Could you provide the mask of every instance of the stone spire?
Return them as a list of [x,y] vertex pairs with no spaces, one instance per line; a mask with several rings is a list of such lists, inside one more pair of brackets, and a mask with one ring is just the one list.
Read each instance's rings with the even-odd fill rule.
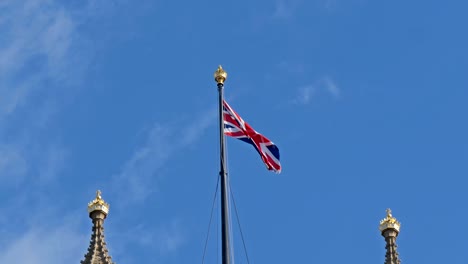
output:
[[96,198],[88,204],[88,210],[89,216],[92,220],[93,224],[91,239],[89,247],[84,259],[79,263],[84,264],[115,264],[109,254],[106,244],[104,236],[104,226],[103,228],[104,221],[109,211],[109,205],[103,200],[101,196],[101,192],[98,190],[96,193]]
[[399,233],[400,229],[400,224],[397,219],[392,216],[390,209],[386,209],[387,215],[384,219],[380,221],[379,229],[386,242],[386,251],[385,260],[384,264],[399,264],[401,263],[397,249],[396,239]]

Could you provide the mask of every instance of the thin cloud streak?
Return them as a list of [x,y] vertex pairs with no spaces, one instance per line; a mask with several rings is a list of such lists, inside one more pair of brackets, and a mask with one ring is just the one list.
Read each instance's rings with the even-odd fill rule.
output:
[[[91,58],[92,48],[86,45],[86,35],[78,31],[78,24],[87,20],[85,13],[79,15],[56,0],[2,0],[0,5],[0,98],[0,178],[1,194],[8,198],[5,203],[0,204],[0,263],[47,264],[78,262],[85,249],[89,234],[80,234],[73,213],[69,216],[70,208],[57,199],[54,192],[56,181],[66,167],[69,153],[66,147],[54,133],[52,118],[58,111],[62,97],[58,96],[67,88],[67,95],[77,82],[82,78]],[[15,215],[16,219],[15,225],[11,225],[11,215]],[[29,210],[17,210],[25,207]]]
[[[89,234],[83,234],[79,230],[79,221],[77,221],[73,213],[65,215],[55,210],[47,212],[37,212],[42,217],[34,217],[26,228],[17,231],[12,234],[4,235],[0,241],[4,245],[0,251],[0,263],[42,264],[46,263],[50,264],[69,263],[78,262],[83,254],[83,247],[86,247],[86,242],[89,238]],[[52,213],[57,216],[54,220],[46,213]],[[34,211],[28,213],[36,213]]]
[[285,22],[283,21],[288,21],[294,18],[297,12],[300,3],[296,0],[289,0],[291,1],[283,0],[275,0],[272,5],[268,8],[268,13],[259,14],[258,10],[255,10],[255,15],[252,19],[253,27],[254,30],[259,30],[264,27],[270,24],[280,21]]
[[54,85],[45,85],[45,81],[54,83],[67,81],[73,73],[77,73],[76,61],[81,58],[82,53],[78,47],[81,37],[76,30],[76,24],[71,12],[53,1],[37,0],[28,0],[21,2],[8,0],[4,4],[4,10],[1,14],[4,19],[0,25],[2,33],[0,39],[3,43],[0,47],[0,75],[1,79],[0,86],[0,118],[12,114],[18,107],[25,106],[33,93],[50,90]]
[[16,240],[8,242],[7,247],[0,251],[0,263],[42,264],[46,263],[50,264],[71,263],[79,261],[81,254],[78,254],[79,250],[83,248],[83,241],[82,236],[75,230],[66,226],[45,230],[37,230],[33,229],[25,233],[18,236]]
[[300,105],[306,105],[311,103],[312,99],[320,94],[324,92],[330,95],[335,99],[341,98],[341,90],[333,79],[327,76],[326,76],[312,84],[300,87],[298,90],[297,95],[292,101],[292,103]]
[[28,171],[28,166],[24,156],[23,150],[18,148],[13,145],[3,144],[5,145],[0,146],[0,182],[5,186],[16,186],[24,181],[25,176]]
[[[25,179],[33,177],[27,184],[40,184],[52,181],[61,171],[65,167],[67,152],[66,148],[53,133],[53,118],[62,106],[63,94],[74,94],[69,91],[75,88],[74,84],[83,77],[84,71],[91,59],[92,47],[82,44],[87,42],[86,35],[78,31],[78,25],[89,19],[88,15],[68,8],[58,1],[52,0],[26,0],[22,1],[4,0],[1,5],[0,14],[0,79],[0,138],[8,138],[8,142],[0,142],[0,150],[4,155],[0,162],[0,183],[17,184],[26,183]],[[87,8],[87,4],[83,3],[83,8]],[[10,180],[14,177],[15,181]]]
[[[58,97],[59,90],[70,89],[70,83],[82,76],[81,69],[86,68],[86,61],[80,41],[85,38],[76,29],[77,21],[82,19],[74,16],[72,12],[53,0],[28,0],[22,1],[4,0],[2,4],[0,27],[1,34],[0,39],[0,84],[0,138],[10,138],[4,143],[0,140],[0,151],[6,154],[0,162],[0,181],[3,186],[18,187],[22,184],[35,185],[52,181],[64,167],[66,148],[55,138],[51,140],[50,133],[43,135],[44,130],[50,128],[52,118],[58,111],[59,106],[56,102],[61,101]],[[31,176],[32,180],[26,181]]]
[[338,4],[338,0],[322,0],[323,2],[324,8],[329,11],[331,11],[337,8]]
[[152,193],[158,191],[157,182],[164,171],[164,167],[172,157],[176,156],[182,150],[197,141],[206,130],[216,119],[217,110],[209,110],[197,115],[199,119],[193,119],[191,124],[184,124],[179,127],[168,125],[154,124],[152,128],[148,131],[145,143],[137,148],[129,159],[124,164],[120,173],[113,177],[113,188],[118,192],[125,191],[128,203],[141,203]]
[[276,19],[286,19],[291,18],[294,12],[294,6],[290,4],[292,3],[290,1],[278,0],[275,3],[275,9],[273,14],[272,17]]
[[170,224],[159,231],[156,235],[161,239],[158,239],[158,244],[160,254],[165,254],[172,253],[176,251],[186,242],[186,238],[182,230],[180,222],[174,219]]
[[312,85],[307,85],[309,86],[306,86],[299,88],[299,93],[297,97],[293,101],[294,103],[299,104],[305,105],[309,103],[311,99],[316,92],[316,87]]
[[[0,225],[0,231],[2,235],[0,242],[2,246],[0,250],[0,263],[42,264],[47,263],[53,264],[78,262],[83,254],[83,248],[89,240],[89,233],[80,232],[80,225],[83,219],[76,217],[78,210],[70,210],[68,205],[68,210],[64,210],[59,208],[60,201],[53,201],[58,205],[52,206],[53,202],[42,202],[40,206],[36,206],[31,201],[31,197],[27,198],[27,194],[23,193],[9,203],[13,211],[8,219],[10,224],[4,224]],[[11,226],[11,217],[12,213],[17,218],[15,224]],[[45,197],[45,193],[42,197],[36,197],[35,200],[41,200]],[[28,210],[23,210],[24,214],[17,208],[28,208]]]
[[124,249],[127,243],[135,244],[152,249],[157,251],[159,255],[165,255],[173,253],[183,246],[187,240],[185,231],[179,219],[173,219],[158,227],[139,224],[126,229],[120,229],[121,232],[112,236],[118,241],[125,241],[122,243],[116,243],[118,248]]
[[[159,183],[164,175],[168,163],[184,152],[184,150],[194,144],[216,120],[217,115],[216,106],[211,109],[192,115],[199,118],[190,118],[189,123],[185,120],[179,120],[171,124],[165,124],[155,123],[146,133],[146,138],[142,145],[137,147],[128,160],[123,164],[121,172],[113,176],[111,181],[111,193],[125,193],[125,199],[119,200],[115,205],[121,211],[136,205],[141,205],[151,196],[159,191]],[[152,226],[135,225],[118,236],[123,242],[117,244],[119,248],[126,248],[129,243],[138,245],[150,249],[159,256],[174,254],[187,242],[187,235],[180,220],[174,219],[168,221],[164,221],[156,227]],[[122,259],[132,261],[128,256],[116,255]]]
[[323,80],[324,86],[329,93],[335,98],[339,98],[341,95],[341,91],[337,85],[334,80],[329,77],[325,77]]

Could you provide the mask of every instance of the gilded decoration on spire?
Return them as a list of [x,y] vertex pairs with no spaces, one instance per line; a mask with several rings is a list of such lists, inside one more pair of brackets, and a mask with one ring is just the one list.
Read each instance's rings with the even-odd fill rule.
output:
[[221,65],[219,65],[218,69],[215,71],[214,76],[215,81],[218,83],[224,84],[224,83],[227,78],[227,72],[224,71]]
[[387,229],[395,229],[398,233],[400,230],[400,222],[396,221],[398,220],[392,216],[392,214],[391,209],[388,209],[386,210],[387,214],[386,218],[385,218],[380,221],[379,230],[382,232]]
[[94,211],[102,211],[107,215],[109,211],[109,204],[104,201],[101,196],[101,192],[99,189],[96,193],[96,198],[88,204],[88,213],[90,213]]

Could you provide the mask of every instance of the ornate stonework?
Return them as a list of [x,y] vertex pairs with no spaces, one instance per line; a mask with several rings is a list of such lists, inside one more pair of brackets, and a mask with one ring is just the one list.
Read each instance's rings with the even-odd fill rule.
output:
[[100,191],[97,191],[96,198],[88,204],[88,209],[89,215],[92,220],[93,224],[91,239],[89,247],[84,259],[79,263],[84,264],[115,264],[109,254],[106,244],[104,234],[104,221],[109,211],[109,205],[102,199]]
[[[104,221],[108,214],[110,206],[102,198],[99,189],[96,193],[96,198],[88,204],[88,210],[89,216],[92,220],[93,223],[92,232],[90,243],[88,250],[80,264],[115,264],[109,254],[105,240],[104,233]],[[401,225],[399,221],[393,216],[391,210],[387,209],[387,216],[379,222],[379,229],[386,242],[385,250],[386,248],[385,260],[384,264],[402,264],[398,254],[396,240],[399,234]]]
[[379,228],[381,232],[382,232],[387,229],[394,229],[398,232],[399,232],[401,224],[397,221],[397,219],[392,216],[391,209],[388,209],[386,210],[387,214],[386,218],[382,219],[380,222]]
[[392,216],[390,209],[387,209],[387,216],[380,222],[379,229],[386,242],[386,251],[385,260],[384,264],[399,264],[401,263],[397,249],[396,239],[399,233],[401,224],[397,220],[397,219]]

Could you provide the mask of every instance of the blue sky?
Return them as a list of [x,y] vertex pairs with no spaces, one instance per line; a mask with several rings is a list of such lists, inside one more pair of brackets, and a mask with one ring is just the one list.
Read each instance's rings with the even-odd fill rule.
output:
[[[468,257],[466,238],[468,228],[462,224],[467,217],[468,151],[467,98],[468,39],[466,32],[468,4],[463,1],[274,0],[270,1],[162,1],[96,0],[74,1],[38,0],[1,0],[0,9],[0,263],[42,264],[79,263],[87,249],[92,227],[85,208],[99,188],[112,207],[106,223],[107,243],[116,263],[201,263],[218,169],[217,93],[213,73],[221,63],[229,74],[225,94],[230,104],[246,121],[277,144],[281,151],[283,171],[279,176],[267,171],[255,151],[247,144],[228,138],[229,169],[235,197],[251,263],[342,263],[350,259],[366,264],[384,262],[384,242],[378,231],[378,224],[389,206],[402,225],[398,243],[402,263],[463,263]],[[218,263],[218,213],[215,214],[205,263]],[[246,263],[237,225],[234,221],[235,263]]]

